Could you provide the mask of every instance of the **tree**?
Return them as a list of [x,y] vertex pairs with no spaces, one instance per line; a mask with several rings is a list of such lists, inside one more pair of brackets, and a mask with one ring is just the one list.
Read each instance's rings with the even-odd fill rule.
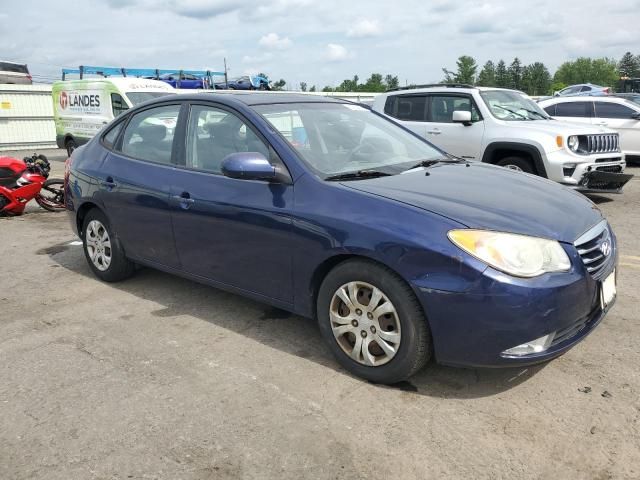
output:
[[283,90],[287,82],[283,79],[281,79],[272,84],[272,90],[280,91]]
[[551,83],[551,76],[545,65],[539,62],[536,62],[523,68],[522,72],[521,89],[524,90],[527,94],[536,96],[543,95],[550,93]]
[[574,61],[565,62],[559,67],[554,76],[554,82],[570,85],[584,83],[593,83],[599,85],[611,87],[615,86],[619,79],[617,64],[614,60],[607,58],[601,58],[593,59],[586,57],[580,57]]
[[309,92],[316,92],[316,87],[314,84],[309,90]]
[[333,92],[335,91],[334,88],[333,88],[329,86],[325,86],[324,88],[323,86],[322,92]]
[[306,92],[307,90],[307,83],[305,82],[300,82],[300,89],[302,92]]
[[492,87],[496,86],[496,69],[494,63],[490,60],[485,63],[478,76],[477,83],[479,86]]
[[516,57],[513,61],[509,68],[508,72],[510,80],[509,84],[511,89],[521,90],[522,77],[523,69],[520,60]]
[[509,88],[510,83],[510,79],[509,74],[507,70],[505,62],[502,60],[500,60],[497,65],[495,74],[496,86],[500,88]]
[[385,76],[384,83],[385,85],[387,90],[393,89],[397,89],[399,87],[399,83],[398,76],[395,76],[388,74]]
[[455,73],[444,68],[442,69],[444,74],[445,74],[444,83],[452,83],[475,84],[476,79],[477,65],[475,59],[469,56],[463,55],[456,60],[457,70]]
[[640,57],[632,55],[631,52],[626,52],[621,59],[618,64],[618,70],[620,77],[634,78],[640,76]]

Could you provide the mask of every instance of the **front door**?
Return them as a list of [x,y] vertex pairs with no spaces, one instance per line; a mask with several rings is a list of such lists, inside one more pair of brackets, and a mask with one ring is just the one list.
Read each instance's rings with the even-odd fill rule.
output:
[[[432,94],[430,98],[426,128],[426,138],[431,142],[446,152],[470,160],[481,160],[480,155],[482,148],[485,124],[471,96],[459,94]],[[471,111],[472,122],[469,126],[453,122],[453,111]]]
[[195,105],[191,107],[187,129],[184,165],[176,170],[171,194],[172,216],[175,241],[184,270],[192,274],[284,302],[292,303],[292,268],[291,211],[293,204],[293,186],[259,181],[232,179],[221,175],[222,160],[229,154],[239,152],[258,151],[275,163],[279,160],[263,139],[236,113],[209,105]]
[[109,218],[128,255],[133,258],[151,261],[168,267],[179,268],[179,263],[173,239],[169,204],[171,185],[175,170],[172,161],[174,133],[180,109],[179,104],[150,108],[134,115],[126,126],[119,145],[108,153],[102,168],[103,178],[99,179],[100,196]]

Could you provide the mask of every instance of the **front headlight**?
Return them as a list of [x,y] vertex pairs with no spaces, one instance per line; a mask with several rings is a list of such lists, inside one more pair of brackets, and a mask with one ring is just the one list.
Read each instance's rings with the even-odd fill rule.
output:
[[579,139],[578,137],[574,135],[575,136],[569,136],[567,143],[568,146],[571,151],[576,152],[578,151],[579,147]]
[[460,248],[496,269],[514,276],[523,277],[534,277],[550,272],[556,272],[569,271],[571,264],[569,258],[559,242],[551,240],[522,235],[482,230],[461,229],[449,231],[448,236],[451,241]]

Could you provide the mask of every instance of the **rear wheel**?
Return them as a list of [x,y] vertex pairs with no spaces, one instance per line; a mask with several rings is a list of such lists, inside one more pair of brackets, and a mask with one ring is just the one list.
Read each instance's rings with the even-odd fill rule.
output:
[[64,181],[60,179],[48,179],[44,184],[39,194],[35,198],[36,202],[43,208],[49,211],[55,212],[65,210],[64,197]]
[[77,147],[77,144],[73,138],[68,138],[65,142],[65,146],[68,156],[71,156],[73,152]]
[[377,383],[392,384],[404,380],[414,374],[427,362],[431,355],[431,336],[423,311],[411,288],[392,271],[378,264],[364,260],[350,260],[337,266],[327,275],[320,288],[317,300],[317,317],[321,333],[339,362],[348,370],[356,375]]
[[530,160],[522,157],[512,156],[500,160],[495,164],[497,165],[514,170],[532,174],[536,173],[532,164]]
[[135,272],[135,265],[125,256],[124,251],[114,231],[111,227],[105,215],[99,209],[92,209],[87,214],[84,220],[83,231],[83,245],[86,258],[90,267],[96,276],[106,282],[116,282],[130,277]]

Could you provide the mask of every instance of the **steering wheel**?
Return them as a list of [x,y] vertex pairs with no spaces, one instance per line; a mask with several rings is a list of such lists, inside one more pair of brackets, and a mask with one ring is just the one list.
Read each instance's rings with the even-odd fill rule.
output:
[[376,148],[374,144],[368,142],[364,142],[355,147],[349,154],[347,161],[347,163],[373,163],[373,156],[380,152],[376,150]]

